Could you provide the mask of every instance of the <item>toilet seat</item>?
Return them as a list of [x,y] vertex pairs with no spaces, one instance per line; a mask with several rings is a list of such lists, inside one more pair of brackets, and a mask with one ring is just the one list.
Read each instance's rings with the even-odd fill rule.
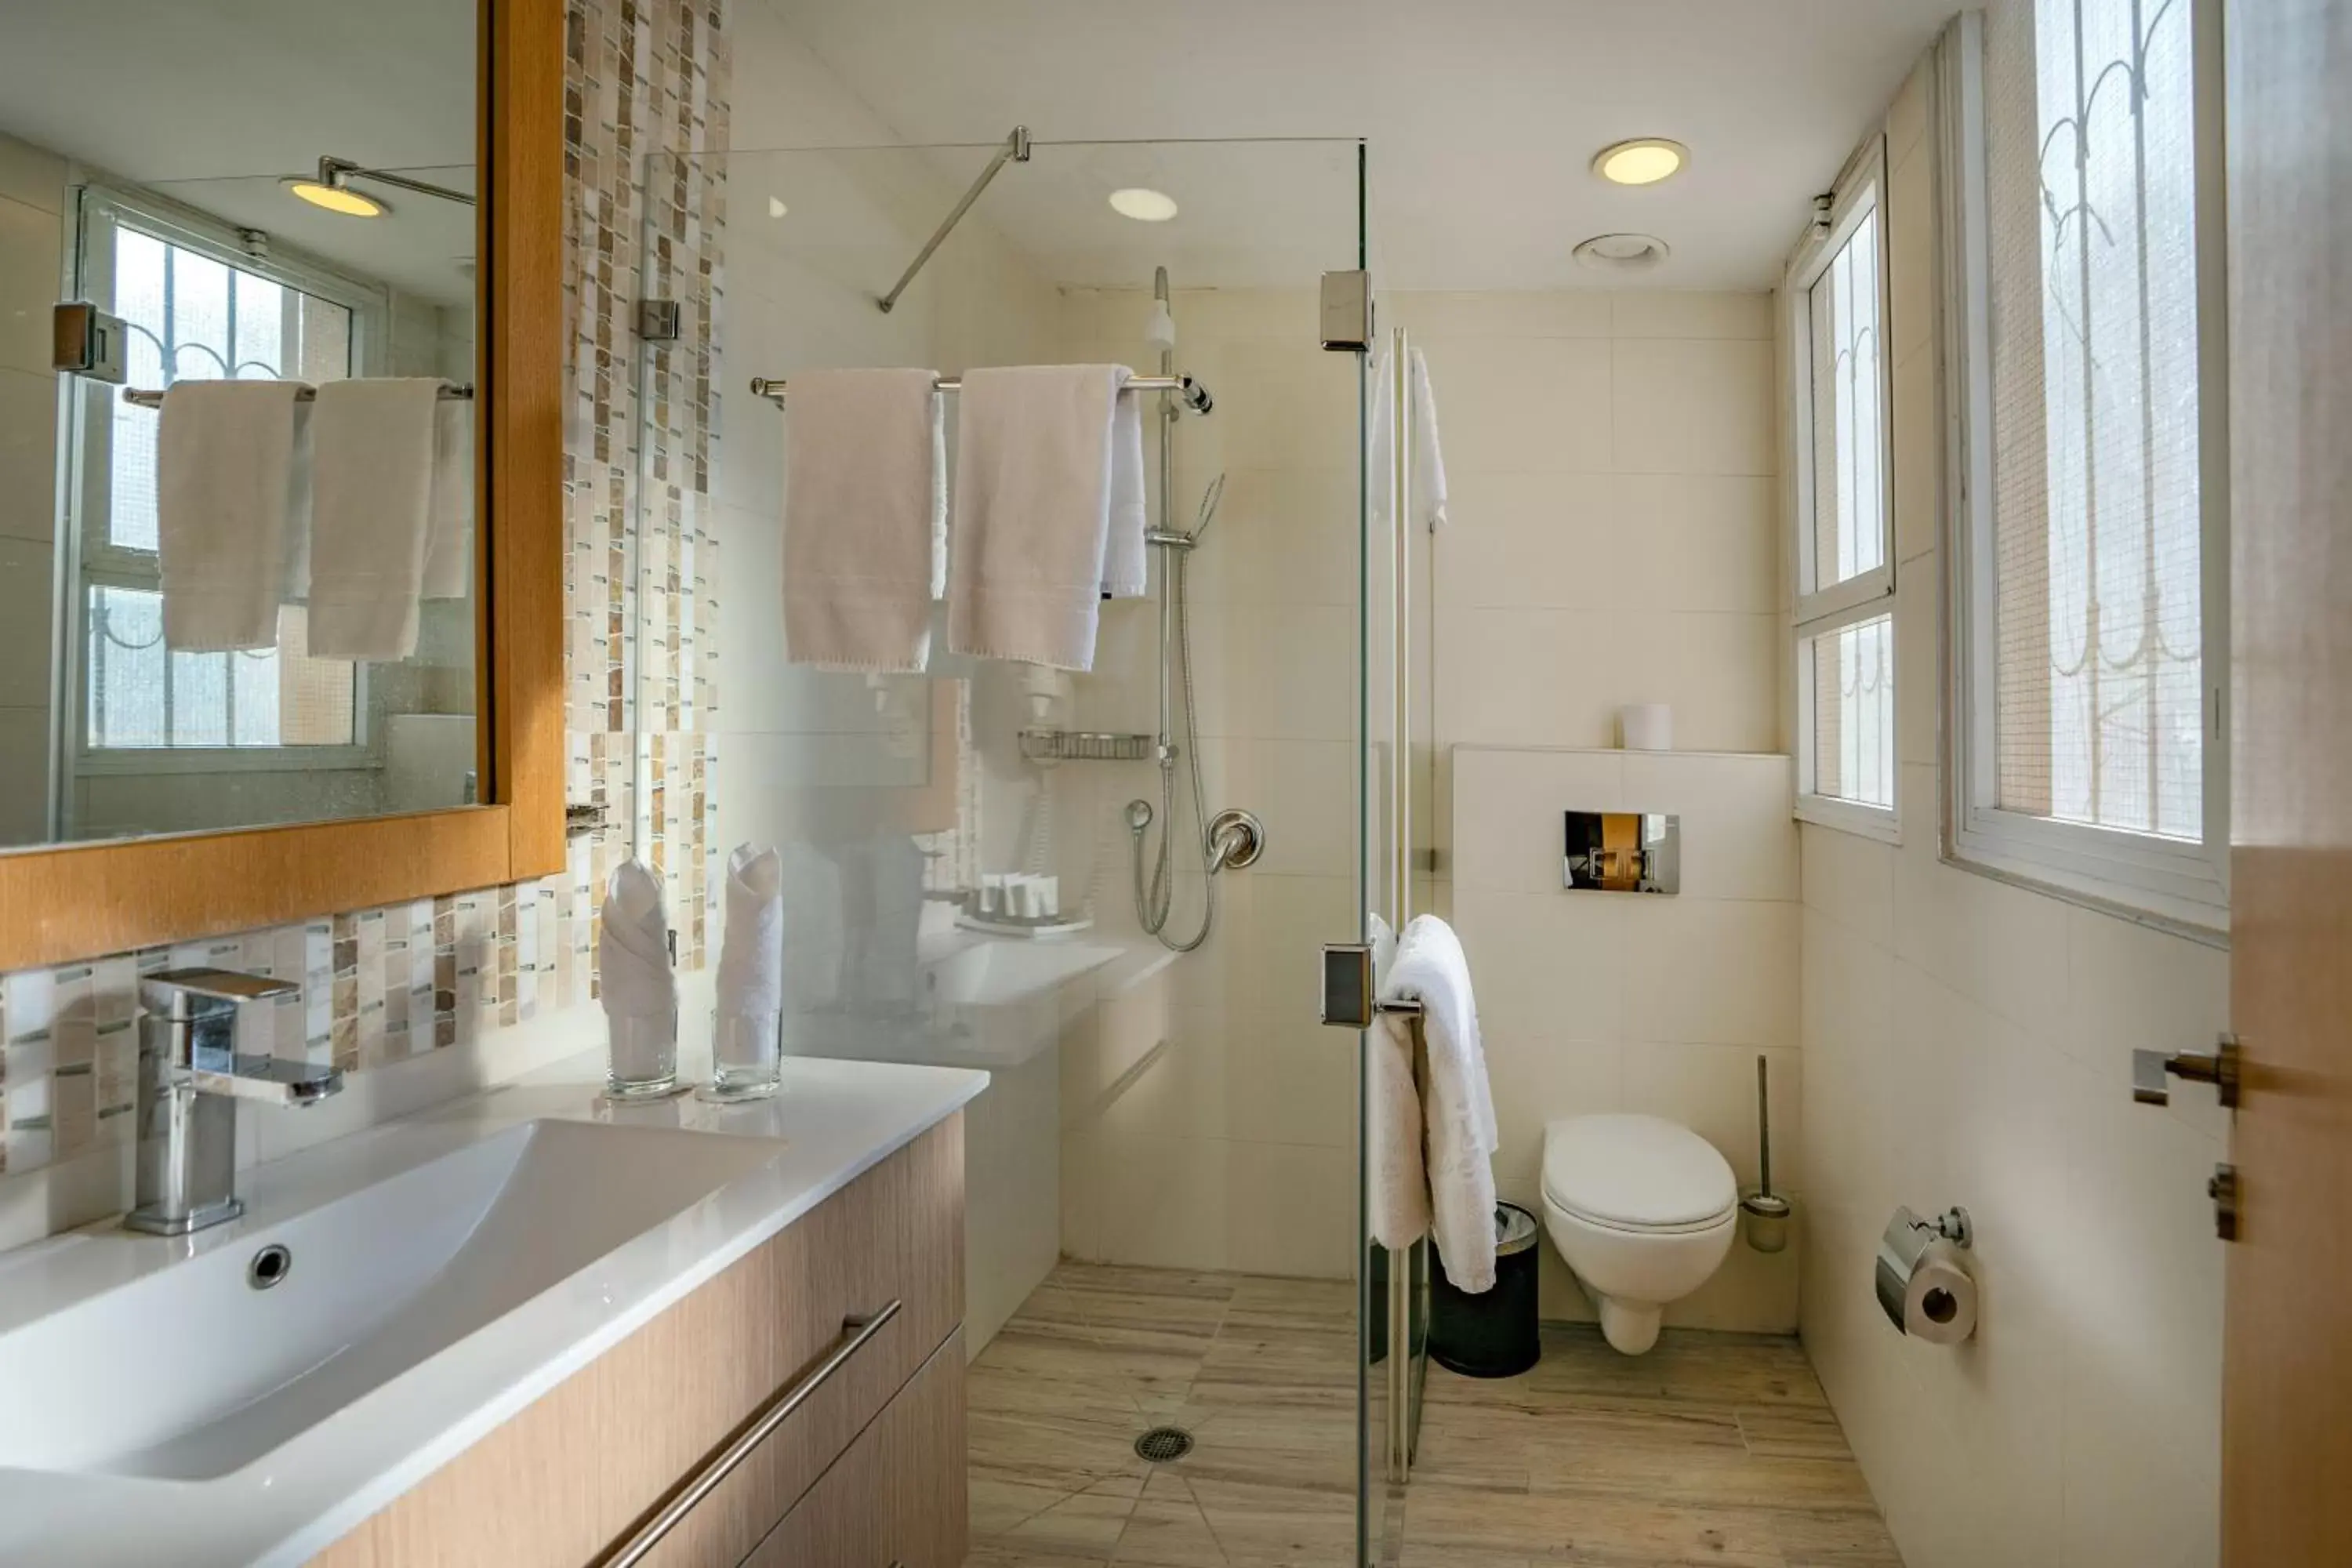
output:
[[1544,1142],[1542,1184],[1546,1203],[1591,1226],[1628,1233],[1668,1235],[1711,1230],[1729,1221],[1738,1202],[1736,1177],[1720,1152],[1695,1131],[1662,1118],[1633,1114],[1595,1114],[1565,1119],[1548,1124]]

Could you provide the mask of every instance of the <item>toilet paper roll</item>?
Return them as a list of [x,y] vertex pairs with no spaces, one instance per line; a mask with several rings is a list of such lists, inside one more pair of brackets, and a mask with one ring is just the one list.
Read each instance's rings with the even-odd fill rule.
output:
[[1883,1310],[1896,1328],[1907,1335],[1935,1343],[1956,1343],[1969,1338],[1976,1325],[1978,1300],[1976,1282],[1962,1264],[1959,1250],[1950,1241],[1937,1237],[1905,1258],[1906,1250],[1881,1246],[1874,1269],[1875,1292]]

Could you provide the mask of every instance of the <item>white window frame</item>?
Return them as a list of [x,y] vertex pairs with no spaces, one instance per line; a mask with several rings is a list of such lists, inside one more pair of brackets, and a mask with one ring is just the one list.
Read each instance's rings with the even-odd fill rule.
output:
[[1948,754],[1943,859],[2203,941],[2225,937],[2229,912],[2229,481],[2226,221],[2220,0],[2190,0],[2195,47],[2201,618],[2200,676],[2204,700],[2201,843],[2046,818],[1997,807],[1995,592],[1990,263],[1982,14],[1971,10],[1957,17],[1939,46],[1941,153],[1951,177],[1943,182],[1947,426],[1948,595],[1944,723]]
[[[1899,843],[1900,744],[1892,737],[1894,798],[1884,807],[1817,793],[1814,682],[1808,668],[1811,643],[1857,623],[1887,616],[1892,638],[1895,603],[1892,365],[1883,331],[1888,317],[1890,238],[1885,204],[1886,184],[1884,133],[1878,130],[1858,147],[1838,176],[1827,213],[1811,226],[1791,258],[1783,289],[1790,349],[1790,440],[1794,489],[1796,595],[1791,631],[1791,666],[1795,685],[1797,788],[1794,812],[1799,820]],[[1811,290],[1867,213],[1877,215],[1875,270],[1880,329],[1878,421],[1881,546],[1879,566],[1820,590],[1808,591],[1815,574],[1815,450]]]
[[[93,584],[153,590],[161,583],[152,555],[92,542],[86,531],[91,519],[110,513],[114,389],[93,382],[74,409],[74,426],[59,444],[67,512],[60,529],[73,553],[64,592],[72,596],[61,608],[65,736],[71,760],[68,778],[205,773],[346,771],[383,767],[381,741],[371,720],[370,670],[365,661],[353,665],[352,741],[329,745],[96,747],[89,740],[89,694],[83,688],[86,593]],[[80,187],[72,262],[78,298],[112,297],[115,236],[124,226],[350,310],[352,374],[381,374],[388,353],[390,305],[385,290],[297,253],[256,256],[232,227],[191,208],[133,188],[90,182]]]

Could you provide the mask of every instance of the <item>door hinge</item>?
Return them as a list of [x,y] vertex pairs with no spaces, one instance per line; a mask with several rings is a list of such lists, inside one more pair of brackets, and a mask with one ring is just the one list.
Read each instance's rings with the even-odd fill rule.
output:
[[2216,1165],[2214,1173],[2208,1184],[2207,1192],[2213,1204],[2215,1229],[2219,1238],[2226,1242],[2238,1240],[2242,1197],[2239,1176],[2234,1164],[2224,1163]]

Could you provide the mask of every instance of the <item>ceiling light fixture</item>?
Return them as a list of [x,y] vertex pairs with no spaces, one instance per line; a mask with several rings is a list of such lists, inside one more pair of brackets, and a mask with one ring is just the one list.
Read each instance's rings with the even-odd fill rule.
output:
[[339,215],[367,218],[382,216],[390,209],[381,201],[342,185],[308,179],[289,178],[282,182],[289,193],[309,204]]
[[1179,209],[1176,202],[1164,193],[1145,187],[1130,187],[1115,190],[1108,197],[1109,205],[1121,215],[1139,221],[1155,223],[1169,221],[1176,216]]
[[1653,235],[1621,233],[1592,237],[1575,247],[1572,255],[1577,263],[1596,270],[1627,273],[1650,271],[1663,264],[1672,252],[1665,242]]
[[469,206],[477,205],[473,194],[388,172],[365,168],[352,161],[328,155],[319,159],[317,176],[288,176],[280,182],[291,194],[311,205],[344,216],[376,217],[392,210],[384,201],[352,188],[350,182],[356,177]]
[[1688,163],[1688,149],[1672,140],[1647,138],[1622,142],[1602,149],[1592,160],[1592,172],[1615,184],[1638,186],[1659,183],[1680,172]]
[[789,209],[784,201],[772,195],[767,202],[768,214],[772,219],[780,219],[786,216]]

